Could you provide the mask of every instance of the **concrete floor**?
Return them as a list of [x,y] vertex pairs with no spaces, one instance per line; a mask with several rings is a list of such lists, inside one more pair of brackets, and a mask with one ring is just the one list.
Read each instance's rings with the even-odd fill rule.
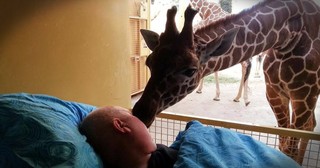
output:
[[[249,88],[250,86],[249,98],[251,103],[246,107],[242,98],[239,102],[232,102],[238,91],[239,83],[220,83],[220,88],[221,92],[220,97],[221,101],[212,101],[215,94],[215,83],[205,83],[201,94],[196,93],[195,91],[179,102],[173,106],[165,110],[170,112],[207,117],[233,121],[258,125],[271,126],[277,126],[277,123],[273,113],[266,99],[265,94],[265,87],[263,74],[261,69],[260,72],[261,78],[254,78],[255,66],[255,62],[253,62],[253,66],[252,72],[249,78]],[[240,79],[241,65],[236,65],[228,69],[219,72],[219,76],[236,78]],[[318,100],[317,106],[315,112],[316,119],[318,124],[314,131],[320,133],[320,103]],[[137,95],[132,98],[132,104],[134,104],[141,95]]]

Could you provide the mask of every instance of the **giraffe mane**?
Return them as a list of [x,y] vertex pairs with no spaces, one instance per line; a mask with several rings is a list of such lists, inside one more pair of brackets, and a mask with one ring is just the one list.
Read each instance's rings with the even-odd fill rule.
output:
[[265,1],[261,1],[250,8],[242,10],[242,11],[236,14],[230,14],[223,18],[219,19],[214,22],[211,23],[206,26],[200,28],[196,30],[196,35],[199,32],[208,32],[206,31],[216,27],[222,27],[229,23],[229,21],[234,20],[238,20],[242,18],[249,13],[251,13],[255,11],[259,8],[274,1],[275,0],[263,0]]

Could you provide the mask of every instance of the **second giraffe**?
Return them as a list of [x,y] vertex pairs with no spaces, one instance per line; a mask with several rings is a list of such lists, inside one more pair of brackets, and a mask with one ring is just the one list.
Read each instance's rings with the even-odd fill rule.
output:
[[[198,23],[195,25],[194,30],[195,31],[200,28],[204,27],[217,20],[225,17],[229,15],[229,13],[225,11],[217,4],[213,2],[210,2],[206,0],[190,0],[191,7],[192,7],[197,10],[202,20]],[[246,60],[240,63],[242,68],[242,75],[238,92],[237,96],[232,100],[235,102],[239,102],[242,95],[242,90],[243,92],[243,96],[244,102],[246,106],[250,104],[250,101],[248,97],[248,92],[249,88],[248,83],[248,79],[252,65],[251,64],[251,59]],[[220,92],[219,77],[218,72],[214,72],[214,76],[216,84],[216,94],[213,100],[218,101],[220,100]],[[198,93],[202,93],[203,83],[204,79],[201,79],[199,86],[196,92]]]

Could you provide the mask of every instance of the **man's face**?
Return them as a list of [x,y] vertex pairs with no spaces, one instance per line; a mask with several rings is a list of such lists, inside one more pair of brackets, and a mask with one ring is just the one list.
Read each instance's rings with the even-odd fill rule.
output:
[[149,153],[155,150],[156,149],[156,145],[152,139],[152,138],[147,128],[143,122],[136,117],[134,116],[126,110],[121,110],[122,113],[126,116],[125,119],[124,119],[126,123],[131,130],[130,137],[132,138],[132,142],[134,146],[135,144],[137,148],[144,151],[144,152]]

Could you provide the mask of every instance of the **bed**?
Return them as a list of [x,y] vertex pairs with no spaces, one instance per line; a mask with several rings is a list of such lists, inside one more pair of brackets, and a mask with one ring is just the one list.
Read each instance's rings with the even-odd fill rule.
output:
[[[75,102],[67,101],[48,95],[20,93],[0,95],[0,167],[96,167],[103,167],[102,161],[92,148],[86,141],[86,137],[79,133],[78,126],[85,117],[97,107],[91,105]],[[295,166],[295,163],[293,163],[277,150],[277,136],[280,134],[307,137],[312,140],[309,143],[304,161],[303,167],[320,167],[320,153],[319,155],[320,138],[319,134],[308,132],[274,128],[263,127],[204,118],[192,116],[188,116],[164,112],[157,117],[153,124],[149,129],[156,143],[160,143],[179,149],[180,154],[175,166],[176,168],[183,167],[206,166],[214,164],[218,167],[239,167],[238,162],[244,167],[252,167],[253,163],[268,165],[281,161],[290,166]],[[212,128],[210,133],[200,131],[208,127]],[[196,134],[196,139],[189,140],[189,134]],[[265,155],[272,156],[270,160],[263,159]],[[202,136],[207,134],[211,137]],[[233,146],[229,147],[232,142]],[[214,149],[211,144],[215,145]],[[197,146],[189,146],[193,144]],[[210,148],[215,150],[208,150]]]

